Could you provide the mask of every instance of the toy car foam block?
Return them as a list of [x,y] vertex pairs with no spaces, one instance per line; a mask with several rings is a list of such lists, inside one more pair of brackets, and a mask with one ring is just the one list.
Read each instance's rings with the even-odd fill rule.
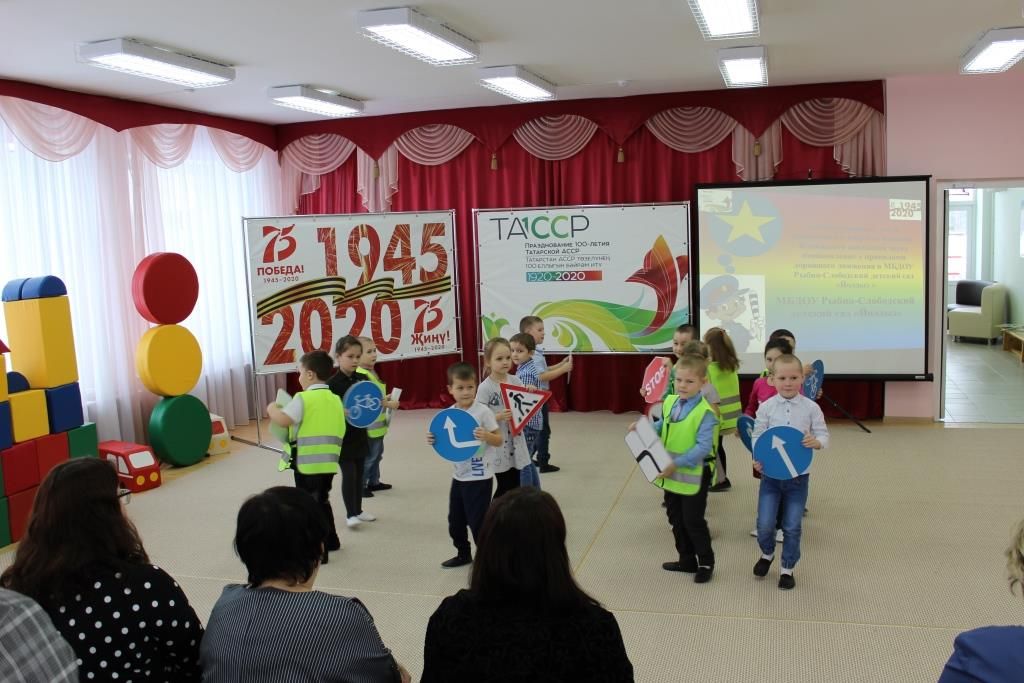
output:
[[13,439],[16,444],[34,439],[49,433],[49,424],[47,412],[46,396],[44,390],[36,389],[9,395],[9,401],[12,416]]
[[135,493],[158,487],[162,484],[159,463],[154,456],[150,447],[134,443],[118,441],[105,441],[98,444],[99,456],[114,465],[120,485]]
[[0,401],[6,401],[9,393],[9,389],[6,366],[6,358],[1,351],[0,354]]
[[182,255],[169,252],[161,252],[149,255],[138,264],[132,279],[132,295],[137,310],[143,318],[157,324],[175,324],[184,320],[192,312],[198,297],[198,279],[192,264]]
[[49,426],[49,432],[53,434],[70,430],[83,424],[84,418],[79,384],[75,382],[70,384],[44,390],[46,398]]
[[13,444],[13,437],[11,413],[10,405],[8,401],[2,401],[0,404],[0,450],[8,448]]
[[10,532],[9,504],[7,498],[0,496],[0,548],[12,543]]
[[29,383],[25,376],[18,372],[12,371],[8,371],[5,376],[8,390],[8,395],[15,393],[29,390]]
[[45,388],[61,386],[78,380],[77,367],[69,304],[69,299],[65,296],[23,300],[3,303],[10,344],[12,367],[26,377],[33,388]]
[[212,433],[212,427],[208,410],[201,401],[193,396],[187,394],[163,399],[153,408],[149,423],[149,438],[156,454],[163,461],[176,466],[188,466],[199,462],[207,451]]
[[0,451],[0,463],[3,473],[4,495],[9,497],[13,494],[39,485],[38,467],[36,445],[34,440],[23,444],[17,444],[8,449]]
[[202,354],[197,341],[188,329],[177,325],[161,325],[150,329],[145,333],[136,348],[136,370],[146,388],[156,394],[163,396],[177,396],[185,394],[193,388],[198,380],[202,369]]
[[211,455],[225,454],[230,452],[230,435],[226,426],[226,422],[222,416],[216,415],[211,413],[210,416],[212,433],[210,443],[207,452]]
[[37,459],[39,479],[41,483],[52,468],[69,459],[67,433],[61,433],[44,436],[35,440],[37,452]]
[[35,486],[29,489],[9,496],[8,501],[9,527],[12,542],[20,541],[24,535],[32,509],[38,486]]
[[30,278],[23,285],[21,291],[21,300],[30,299],[45,298],[61,296],[66,296],[68,292],[64,283],[61,279],[55,276],[49,275],[38,277]]
[[20,300],[23,286],[28,280],[28,278],[21,278],[8,281],[4,286],[0,298],[3,302]]
[[83,457],[98,457],[98,442],[97,429],[95,423],[86,423],[81,426],[67,432],[69,455],[71,459]]

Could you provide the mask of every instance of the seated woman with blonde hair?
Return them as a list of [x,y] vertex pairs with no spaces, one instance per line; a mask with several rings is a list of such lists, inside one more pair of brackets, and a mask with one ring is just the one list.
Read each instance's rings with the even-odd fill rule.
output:
[[[955,638],[954,651],[947,663],[938,683],[1018,683],[1024,679],[1024,626],[987,626],[962,633]],[[1012,596],[1019,587],[1024,598],[1024,519],[1017,524],[1006,553],[1009,585]]]

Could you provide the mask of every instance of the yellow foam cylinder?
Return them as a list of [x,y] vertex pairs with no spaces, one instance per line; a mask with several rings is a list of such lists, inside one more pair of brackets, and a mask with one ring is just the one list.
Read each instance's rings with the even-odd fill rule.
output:
[[41,389],[34,389],[10,394],[9,398],[11,411],[13,432],[13,440],[17,443],[31,440],[49,434],[49,423],[45,391]]
[[11,350],[11,362],[14,370],[23,374],[33,389],[52,388],[78,381],[77,366],[68,296],[54,297],[3,302],[8,335],[8,343]]
[[195,385],[200,376],[202,368],[202,354],[197,341],[189,330],[179,325],[162,325],[152,328],[144,334],[136,349],[136,369],[141,380],[148,390],[158,395],[170,397],[188,393]]

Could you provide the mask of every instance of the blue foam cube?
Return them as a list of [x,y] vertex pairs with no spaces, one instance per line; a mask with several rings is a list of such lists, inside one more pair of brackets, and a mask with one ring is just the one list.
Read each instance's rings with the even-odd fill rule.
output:
[[13,444],[12,417],[9,401],[4,401],[0,403],[0,450],[4,450],[10,448]]
[[21,292],[21,300],[67,296],[67,290],[63,281],[58,277],[51,275],[29,278],[22,287]]
[[16,393],[29,390],[30,386],[26,377],[21,373],[14,371],[7,372],[8,389],[8,393]]
[[84,417],[79,384],[75,382],[54,388],[45,389],[50,434],[55,434],[71,430],[84,424]]

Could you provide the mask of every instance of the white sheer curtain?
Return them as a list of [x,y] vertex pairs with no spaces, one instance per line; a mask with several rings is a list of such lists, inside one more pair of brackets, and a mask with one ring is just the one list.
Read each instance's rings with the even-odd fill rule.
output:
[[[141,225],[147,252],[170,251],[181,253],[192,262],[200,279],[200,297],[193,314],[182,323],[196,336],[203,351],[204,365],[201,381],[191,393],[203,400],[211,411],[224,416],[230,427],[250,420],[251,364],[251,342],[245,268],[245,251],[241,223],[242,216],[281,215],[280,171],[275,154],[267,152],[248,171],[236,172],[226,167],[206,128],[197,126],[190,153],[183,161],[168,168],[159,167],[132,138],[133,193],[136,219]],[[273,377],[264,381],[264,390],[276,386]]]
[[[127,298],[133,266],[144,254],[132,227],[128,196],[129,181],[125,138],[99,125],[86,144],[63,161],[49,161],[28,150],[0,116],[0,251],[0,284],[14,278],[51,274],[59,276],[68,287],[80,383],[88,419],[97,423],[101,439],[123,438],[132,441],[141,436],[141,412],[138,408],[146,393],[134,373],[134,345],[146,327]],[[5,323],[0,319],[0,338],[7,338]]]

